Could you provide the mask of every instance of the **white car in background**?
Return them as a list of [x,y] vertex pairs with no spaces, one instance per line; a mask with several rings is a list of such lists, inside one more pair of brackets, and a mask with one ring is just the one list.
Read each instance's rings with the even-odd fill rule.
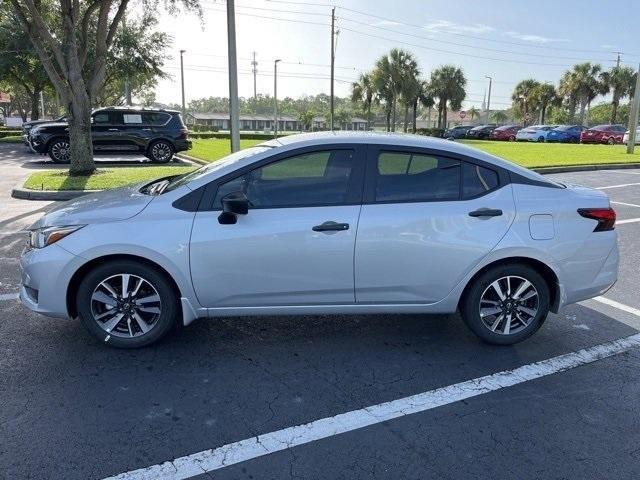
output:
[[[627,130],[624,135],[623,138],[623,144],[628,145],[629,141],[629,136],[630,132],[631,131]],[[640,127],[636,128],[636,133],[635,144],[638,145],[640,144]]]
[[517,132],[516,137],[516,141],[527,141],[542,142],[546,141],[546,139],[550,131],[557,127],[557,125],[533,125],[522,129]]

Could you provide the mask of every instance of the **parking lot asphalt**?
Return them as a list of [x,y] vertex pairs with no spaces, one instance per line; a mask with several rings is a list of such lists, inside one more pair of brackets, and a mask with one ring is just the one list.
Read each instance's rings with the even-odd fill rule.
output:
[[[31,313],[10,297],[20,284],[17,259],[26,238],[16,231],[40,215],[47,204],[9,199],[5,186],[24,174],[21,165],[33,158],[19,152],[9,155],[0,154],[0,295],[0,349],[0,478],[29,478],[100,479],[182,458],[164,469],[172,479],[179,466],[191,465],[191,478],[241,479],[426,478],[558,478],[637,478],[640,467],[640,348],[629,348],[588,360],[580,349],[598,348],[640,332],[640,171],[630,170],[556,174],[553,179],[601,188],[610,196],[618,213],[621,261],[619,282],[602,299],[581,302],[550,318],[532,339],[511,347],[486,346],[470,333],[458,317],[401,315],[234,318],[197,322],[154,346],[136,351],[113,350],[95,343],[75,320],[53,320]],[[525,366],[529,372],[541,367],[532,364],[561,356],[585,360],[578,366],[486,392],[472,392],[464,401],[443,400],[438,406],[352,430],[338,415],[350,412]],[[210,471],[189,456],[272,432],[279,432],[324,418],[342,434],[325,433],[308,441],[295,440],[269,454],[261,450],[242,461]],[[120,478],[145,478],[139,471]],[[158,469],[148,471],[146,478],[157,478]]]

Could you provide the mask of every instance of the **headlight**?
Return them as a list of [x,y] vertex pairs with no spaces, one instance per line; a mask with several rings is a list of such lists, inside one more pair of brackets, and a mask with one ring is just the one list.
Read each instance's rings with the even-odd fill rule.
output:
[[35,126],[28,129],[27,128],[27,132],[32,135],[39,133],[39,132],[42,128],[43,127]]
[[85,226],[83,225],[72,225],[74,226],[46,227],[30,231],[29,244],[30,248],[43,248],[58,241]]

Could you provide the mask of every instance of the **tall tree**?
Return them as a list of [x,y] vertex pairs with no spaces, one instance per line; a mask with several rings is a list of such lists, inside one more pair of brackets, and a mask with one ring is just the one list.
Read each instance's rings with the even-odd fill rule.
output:
[[480,110],[474,106],[472,106],[467,110],[467,114],[469,115],[471,121],[475,120],[473,119],[480,116]]
[[374,100],[375,92],[375,88],[371,73],[365,73],[366,74],[361,74],[358,81],[352,83],[351,100],[355,103],[361,103],[368,123],[371,118],[371,108]]
[[612,94],[610,123],[615,125],[617,117],[620,100],[628,96],[633,96],[636,81],[635,76],[636,74],[632,68],[624,66],[616,66],[607,71],[601,73],[600,76],[601,81]]
[[[32,44],[49,78],[67,109],[69,118],[70,154],[71,158],[70,173],[77,175],[89,174],[95,170],[92,147],[90,118],[92,104],[106,81],[108,53],[112,47],[119,27],[130,4],[130,0],[4,0],[10,4],[16,20],[28,34]],[[198,0],[167,0],[166,6],[176,9],[178,1],[187,9],[200,11]],[[160,4],[154,0],[142,0],[141,8],[156,10]]]
[[447,128],[447,112],[448,108],[455,110],[460,109],[466,95],[466,79],[462,70],[454,65],[444,65],[433,71],[431,74],[430,84],[434,95],[438,100],[438,128]]
[[412,133],[416,133],[417,129],[417,112],[418,104],[422,105],[421,106],[430,110],[435,104],[435,100],[430,86],[428,82],[422,80],[420,90],[418,95],[414,102],[413,109],[412,129]]
[[513,110],[524,119],[526,125],[527,122],[527,117],[535,108],[535,99],[534,94],[536,89],[540,84],[534,79],[527,79],[518,83],[515,87],[512,94]]
[[585,62],[574,66],[572,70],[573,86],[579,106],[579,123],[584,125],[585,121],[586,109],[593,99],[599,95],[605,93],[609,89],[603,83],[600,78],[600,74],[602,70],[601,66],[597,64],[593,64],[589,62]]
[[391,122],[392,110],[394,110],[395,94],[393,84],[393,80],[391,72],[392,67],[386,54],[377,61],[371,76],[376,93],[376,102],[383,103],[386,123],[386,131],[388,132],[392,130]]
[[491,114],[491,119],[498,124],[502,124],[506,122],[509,118],[506,112],[501,110],[497,110]]
[[548,107],[558,103],[558,96],[554,86],[548,83],[542,83],[534,87],[531,93],[532,101],[540,112],[540,123],[544,125],[547,109]]

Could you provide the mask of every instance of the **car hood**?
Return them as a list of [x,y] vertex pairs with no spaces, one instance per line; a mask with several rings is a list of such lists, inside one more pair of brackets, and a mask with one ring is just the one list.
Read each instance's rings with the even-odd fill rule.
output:
[[156,197],[140,193],[140,189],[144,182],[124,187],[90,194],[57,205],[32,225],[29,229],[51,226],[77,225],[103,223],[128,219],[139,213]]

